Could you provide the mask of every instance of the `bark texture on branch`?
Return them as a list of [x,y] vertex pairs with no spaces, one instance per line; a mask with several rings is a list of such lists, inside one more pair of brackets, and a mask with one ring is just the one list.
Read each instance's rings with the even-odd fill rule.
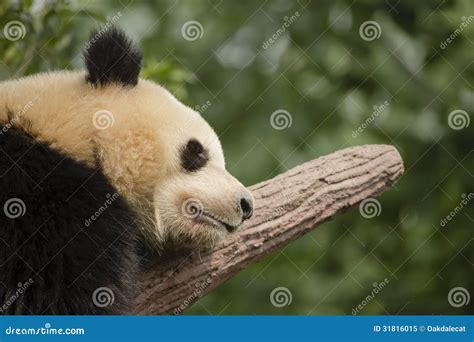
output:
[[399,153],[394,147],[386,145],[366,145],[344,149],[300,165],[274,178],[249,187],[255,198],[255,208],[253,217],[234,235],[209,252],[193,253],[156,265],[148,270],[142,277],[142,291],[136,300],[134,311],[138,314],[179,314],[195,301],[209,292],[245,267],[260,260],[270,253],[282,247],[331,218],[369,197],[375,196],[387,189],[401,176],[404,170],[403,163]]

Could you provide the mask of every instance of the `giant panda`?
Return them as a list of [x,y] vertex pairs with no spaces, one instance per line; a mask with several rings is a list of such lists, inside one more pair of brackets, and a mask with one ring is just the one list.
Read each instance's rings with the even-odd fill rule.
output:
[[[130,312],[130,305],[138,287],[136,277],[142,262],[140,251],[143,244],[154,251],[164,250],[168,244],[198,249],[211,247],[235,231],[252,215],[253,198],[250,192],[225,169],[224,156],[218,136],[200,114],[180,102],[168,91],[154,82],[139,78],[142,54],[136,44],[120,29],[115,27],[92,33],[84,51],[85,71],[56,71],[0,82],[0,314],[121,314]],[[109,298],[105,306],[100,297],[102,289]]]

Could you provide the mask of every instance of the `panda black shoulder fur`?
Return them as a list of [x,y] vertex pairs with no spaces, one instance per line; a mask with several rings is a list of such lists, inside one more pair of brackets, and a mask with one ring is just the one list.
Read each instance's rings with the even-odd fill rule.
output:
[[164,88],[150,81],[140,79],[141,51],[120,29],[113,28],[92,34],[84,52],[86,71],[60,71],[35,75],[0,83],[0,314],[110,314],[127,313],[137,287],[136,276],[141,261],[137,252],[137,242],[142,241],[158,252],[168,244],[196,248],[206,248],[212,246],[239,228],[243,221],[252,215],[253,196],[226,171],[222,149],[218,137],[200,114],[181,103]]

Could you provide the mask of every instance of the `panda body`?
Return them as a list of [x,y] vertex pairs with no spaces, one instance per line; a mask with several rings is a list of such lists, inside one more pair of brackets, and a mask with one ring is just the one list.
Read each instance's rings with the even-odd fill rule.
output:
[[[117,198],[87,226],[87,220],[99,210],[98,203],[104,203],[117,191],[100,172],[50,148],[47,144],[36,141],[24,131],[11,127],[0,139],[0,203],[8,203],[0,220],[0,313],[5,314],[66,314],[71,313],[94,314],[100,313],[109,314],[126,311],[126,303],[130,303],[134,290],[135,273],[139,266],[136,252],[137,230],[137,217],[122,198]],[[102,307],[96,306],[98,297],[94,301],[93,292],[101,287],[114,298],[108,299],[109,305]],[[27,282],[28,288],[18,295],[21,288]]]
[[39,74],[0,83],[0,205],[4,207],[0,214],[0,314],[109,314],[128,313],[137,289],[137,275],[141,262],[138,252],[138,244],[144,244],[158,252],[170,244],[191,248],[209,248],[239,228],[243,221],[251,216],[253,208],[253,196],[226,171],[222,148],[217,135],[199,113],[181,103],[163,87],[138,77],[141,65],[141,52],[119,29],[111,28],[87,46],[85,53],[86,71],[61,71]]

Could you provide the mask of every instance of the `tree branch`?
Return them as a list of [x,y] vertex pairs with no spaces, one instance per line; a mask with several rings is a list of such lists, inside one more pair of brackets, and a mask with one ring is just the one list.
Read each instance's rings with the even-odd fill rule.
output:
[[394,147],[386,145],[366,145],[358,147],[351,147],[300,165],[270,180],[265,181],[250,187],[255,197],[255,208],[253,217],[245,224],[243,228],[211,251],[199,254],[193,253],[156,265],[143,274],[141,283],[143,287],[134,307],[134,312],[138,314],[180,314],[184,309],[247,266],[260,260],[270,253],[282,247],[348,208],[353,207],[366,198],[375,196],[387,189],[401,176],[404,170],[402,160],[398,152]]

